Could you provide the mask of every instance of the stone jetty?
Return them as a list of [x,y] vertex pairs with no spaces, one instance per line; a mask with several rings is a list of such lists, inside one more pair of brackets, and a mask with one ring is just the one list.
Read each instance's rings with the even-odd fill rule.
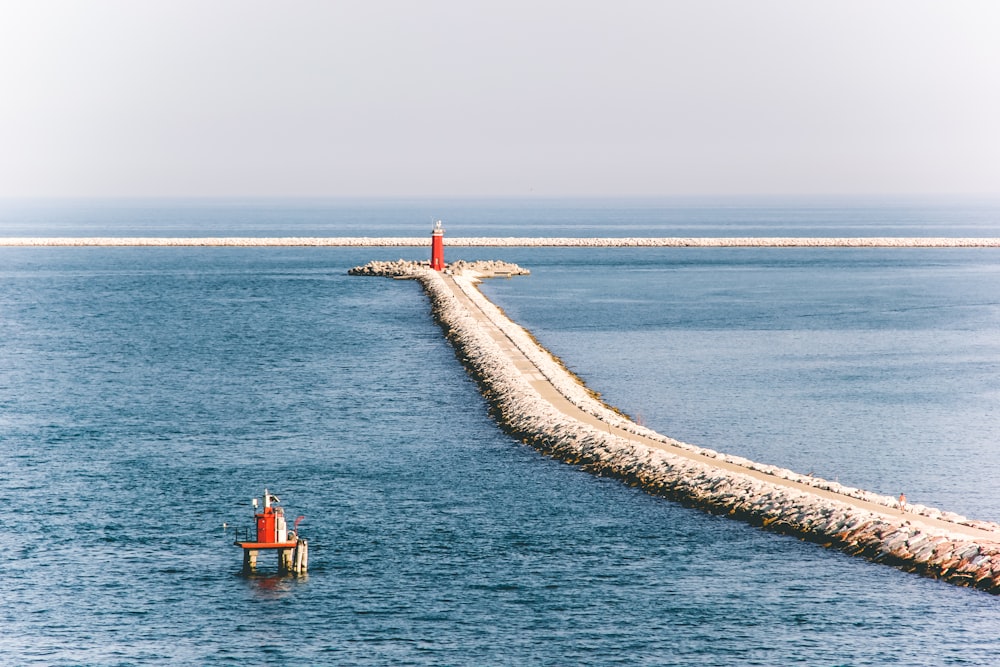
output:
[[[449,237],[448,245],[454,247],[784,247],[840,247],[863,248],[889,247],[938,248],[1000,247],[1000,238],[990,237],[706,237]],[[255,247],[427,247],[427,237],[0,237],[0,247]]]
[[[491,275],[486,262],[480,274],[472,264],[440,272],[430,270],[426,263],[400,261],[353,268],[351,274],[417,278],[430,298],[434,315],[462,362],[478,382],[496,420],[508,433],[546,454],[599,475],[615,477],[649,492],[774,531],[796,536],[853,555],[959,585],[1000,595],[1000,526],[917,504],[908,504],[902,509],[894,498],[680,442],[643,427],[604,403],[522,328],[508,318],[475,287],[479,278]],[[524,270],[508,265],[493,275],[516,275]]]

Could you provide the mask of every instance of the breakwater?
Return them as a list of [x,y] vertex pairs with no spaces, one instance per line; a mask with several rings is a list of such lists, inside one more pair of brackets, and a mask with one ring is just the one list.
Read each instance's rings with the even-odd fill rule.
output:
[[544,453],[600,475],[613,476],[650,492],[775,531],[790,534],[876,562],[1000,595],[1000,526],[917,504],[900,508],[894,498],[676,441],[637,424],[603,403],[519,325],[511,321],[474,286],[479,277],[475,265],[464,267],[461,273],[438,273],[417,262],[396,262],[357,267],[352,274],[417,278],[431,299],[434,315],[465,366],[476,379],[498,422],[507,432]]
[[[1000,247],[1000,238],[944,237],[651,237],[609,237],[597,238],[573,237],[449,237],[447,245],[455,247],[830,247],[875,248],[881,247],[946,248]],[[430,245],[427,237],[0,237],[0,247],[219,247],[421,247]]]

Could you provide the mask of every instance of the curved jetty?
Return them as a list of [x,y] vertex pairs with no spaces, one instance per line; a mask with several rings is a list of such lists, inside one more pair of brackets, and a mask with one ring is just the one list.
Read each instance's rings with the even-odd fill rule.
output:
[[431,271],[425,263],[399,261],[352,268],[354,274],[413,278],[419,280],[432,301],[434,315],[466,367],[477,380],[499,424],[511,434],[544,453],[600,475],[613,476],[655,494],[815,542],[875,561],[956,584],[1000,594],[1000,524],[974,520],[914,503],[901,508],[894,498],[679,442],[637,424],[603,403],[522,328],[510,320],[474,286],[481,276],[472,265],[462,266],[462,273]]

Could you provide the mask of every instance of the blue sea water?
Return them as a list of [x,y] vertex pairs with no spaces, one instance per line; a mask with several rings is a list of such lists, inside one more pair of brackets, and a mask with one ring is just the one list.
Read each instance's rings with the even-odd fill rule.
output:
[[[692,510],[545,458],[497,430],[480,395],[432,319],[417,283],[347,277],[346,269],[369,260],[425,256],[420,248],[0,248],[0,485],[6,505],[0,521],[0,570],[4,577],[0,663],[48,665],[215,664],[325,664],[988,665],[1000,663],[1000,600]],[[484,283],[484,291],[610,402],[663,433],[691,442],[983,518],[999,521],[1000,254],[994,249],[447,249],[448,259],[501,258],[527,265],[532,276]],[[808,202],[490,201],[434,202],[6,202],[0,209],[0,235],[261,235],[420,235],[440,216],[452,235],[563,235],[997,236],[1000,208],[980,202]],[[311,544],[310,572],[305,578],[241,577],[231,526],[250,524],[250,499],[266,487],[279,495]]]
[[763,197],[692,197],[608,199],[310,199],[50,199],[11,199],[0,201],[0,232],[5,236],[136,236],[179,237],[231,236],[270,237],[297,236],[420,236],[440,218],[453,236],[673,237],[860,237],[883,236],[910,237],[1000,237],[1000,200],[993,198],[926,197],[922,198]]

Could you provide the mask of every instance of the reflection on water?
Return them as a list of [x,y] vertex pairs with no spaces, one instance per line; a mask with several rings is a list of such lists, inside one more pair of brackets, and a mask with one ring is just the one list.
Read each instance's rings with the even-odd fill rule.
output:
[[245,580],[249,590],[261,599],[281,599],[295,591],[297,587],[308,582],[308,574],[283,574],[259,572],[248,574],[239,573],[240,577]]

